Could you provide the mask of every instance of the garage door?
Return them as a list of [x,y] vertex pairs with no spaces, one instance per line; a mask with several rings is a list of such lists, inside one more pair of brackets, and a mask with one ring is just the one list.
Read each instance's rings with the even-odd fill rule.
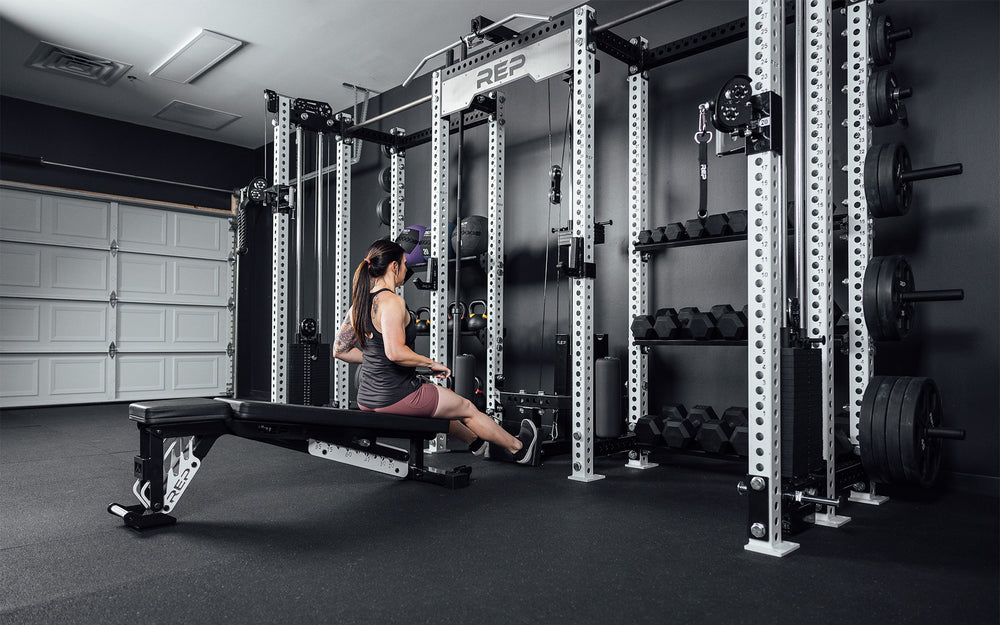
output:
[[230,391],[232,379],[232,238],[227,213],[105,198],[89,194],[45,192],[10,184],[0,187],[0,407],[220,395]]

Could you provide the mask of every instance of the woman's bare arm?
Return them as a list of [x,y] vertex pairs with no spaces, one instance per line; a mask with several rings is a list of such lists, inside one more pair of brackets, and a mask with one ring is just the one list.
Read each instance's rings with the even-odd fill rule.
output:
[[362,362],[362,351],[357,347],[358,341],[351,319],[351,310],[349,309],[345,320],[338,332],[333,349],[335,358],[351,363],[358,364]]

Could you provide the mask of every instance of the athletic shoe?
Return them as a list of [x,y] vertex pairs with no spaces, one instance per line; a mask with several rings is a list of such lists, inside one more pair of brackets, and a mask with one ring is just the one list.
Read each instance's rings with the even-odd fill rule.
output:
[[538,443],[538,431],[536,426],[532,420],[528,419],[523,419],[521,423],[521,428],[517,438],[522,442],[523,446],[514,456],[515,461],[519,464],[529,464],[533,461],[536,447]]
[[487,452],[488,442],[482,439],[477,437],[469,446],[469,450],[473,455],[478,456],[482,456]]

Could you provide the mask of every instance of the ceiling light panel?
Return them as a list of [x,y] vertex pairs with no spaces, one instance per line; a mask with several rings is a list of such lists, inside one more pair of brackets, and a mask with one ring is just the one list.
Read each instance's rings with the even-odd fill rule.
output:
[[190,83],[241,47],[245,42],[215,32],[203,29],[176,52],[149,73],[153,76],[178,83]]

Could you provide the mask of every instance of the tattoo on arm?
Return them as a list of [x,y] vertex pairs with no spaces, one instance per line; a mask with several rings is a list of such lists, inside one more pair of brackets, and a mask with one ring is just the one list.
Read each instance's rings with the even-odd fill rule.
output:
[[345,323],[338,334],[335,345],[335,354],[341,354],[347,352],[356,347],[358,341],[352,323]]

